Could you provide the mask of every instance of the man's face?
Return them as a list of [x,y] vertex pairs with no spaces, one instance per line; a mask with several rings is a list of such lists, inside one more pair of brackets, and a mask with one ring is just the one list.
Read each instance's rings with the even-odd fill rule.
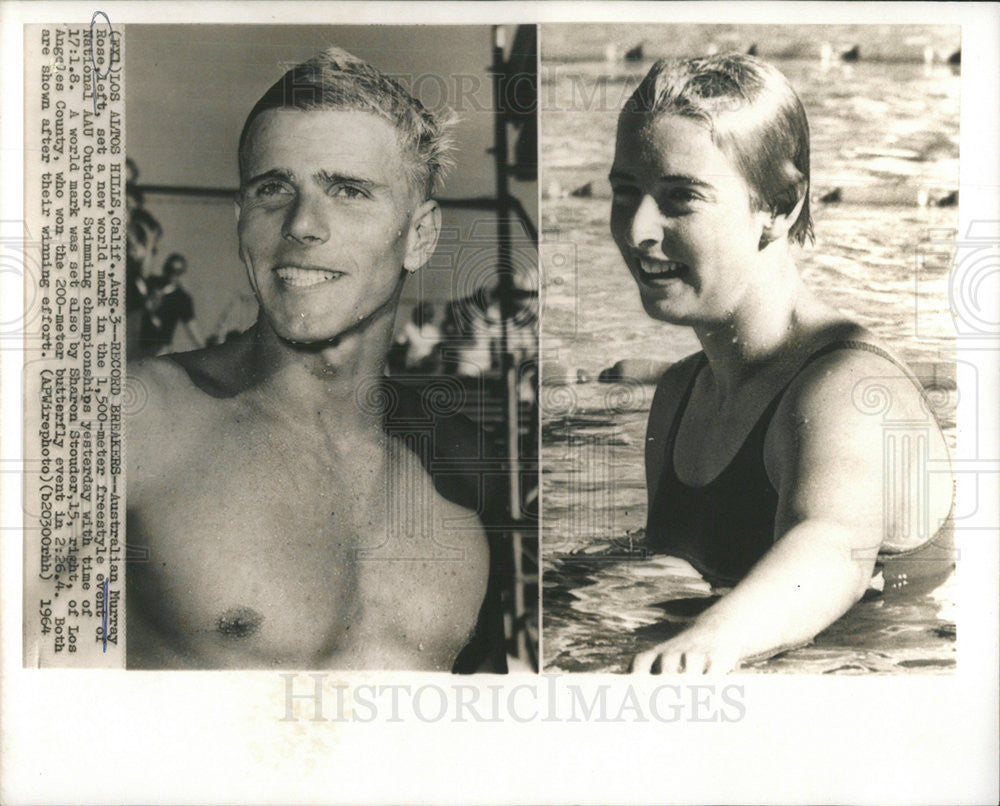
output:
[[651,118],[645,115],[623,117],[620,122],[614,165],[610,176],[614,192],[611,220],[612,234],[638,287],[646,313],[655,318],[679,324],[709,324],[727,320],[736,308],[752,276],[766,214],[754,209],[746,182],[725,154],[716,147],[707,128],[694,120],[672,115]]
[[420,201],[410,181],[394,127],[371,113],[342,110],[303,111],[271,110],[257,117],[250,131],[242,181],[238,226],[240,253],[262,309],[276,334],[289,341],[313,343],[332,339],[378,311],[395,306],[405,267],[415,269],[427,258],[414,254],[416,231],[414,211]]

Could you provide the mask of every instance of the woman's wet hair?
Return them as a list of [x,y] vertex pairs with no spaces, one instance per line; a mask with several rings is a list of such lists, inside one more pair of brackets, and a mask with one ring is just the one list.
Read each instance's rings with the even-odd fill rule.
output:
[[814,237],[809,206],[810,154],[808,121],[802,103],[781,72],[759,59],[741,54],[726,54],[683,60],[659,60],[652,67],[623,108],[621,115],[678,115],[696,120],[707,127],[717,147],[726,154],[740,170],[751,191],[756,206],[778,214],[787,214],[794,210],[801,193],[805,196],[800,212],[788,233],[790,239],[800,244]]
[[240,175],[244,176],[249,135],[253,122],[264,112],[277,109],[308,111],[343,110],[368,112],[385,120],[395,127],[404,154],[409,164],[413,183],[428,197],[440,190],[444,174],[451,164],[452,139],[449,132],[456,116],[447,108],[434,113],[428,110],[396,81],[363,60],[339,48],[333,47],[294,67],[266,91],[249,113],[240,135],[238,152]]

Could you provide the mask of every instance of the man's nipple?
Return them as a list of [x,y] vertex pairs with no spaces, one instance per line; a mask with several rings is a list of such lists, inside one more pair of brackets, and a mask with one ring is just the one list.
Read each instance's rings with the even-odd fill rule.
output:
[[264,619],[262,615],[252,609],[245,607],[234,607],[226,611],[218,617],[216,624],[217,631],[225,637],[238,639],[247,638],[257,633]]

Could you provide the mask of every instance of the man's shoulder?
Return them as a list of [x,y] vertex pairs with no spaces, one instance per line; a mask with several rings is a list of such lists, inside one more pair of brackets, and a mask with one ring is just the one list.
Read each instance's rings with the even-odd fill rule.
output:
[[226,343],[187,352],[177,353],[129,362],[128,377],[136,383],[140,391],[153,399],[172,402],[204,396],[215,397],[228,397],[237,392],[241,381],[239,369],[243,351],[240,346]]
[[126,410],[126,414],[131,417],[143,416],[147,418],[157,415],[170,404],[175,397],[183,397],[186,387],[190,385],[190,380],[181,365],[174,360],[172,356],[137,359],[128,363],[126,387],[130,389],[130,397],[136,401],[135,405]]
[[140,448],[151,437],[156,437],[172,430],[184,429],[188,422],[204,422],[217,398],[231,396],[233,385],[220,363],[219,347],[191,352],[143,359],[128,363],[126,384],[127,401],[124,407],[130,446]]
[[469,484],[471,476],[481,474],[485,468],[482,463],[466,456],[449,455],[448,448],[443,449],[429,433],[415,439],[420,433],[397,427],[388,429],[387,434],[395,447],[392,455],[399,471],[406,478],[410,479],[415,486],[445,499],[455,506],[464,509],[476,509],[476,496],[473,490],[478,490],[479,484]]
[[127,386],[132,387],[131,394],[137,404],[127,413],[131,416],[141,416],[152,417],[172,408],[174,404],[194,394],[196,389],[189,373],[182,362],[177,360],[177,356],[171,355],[159,357],[144,358],[129,363],[127,371]]

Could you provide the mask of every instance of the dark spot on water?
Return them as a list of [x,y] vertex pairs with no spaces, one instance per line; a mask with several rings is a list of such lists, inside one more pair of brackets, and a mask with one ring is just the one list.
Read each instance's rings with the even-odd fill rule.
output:
[[248,638],[258,631],[263,621],[263,616],[250,608],[242,607],[236,607],[228,610],[218,617],[216,627],[219,633],[228,638]]
[[824,204],[832,204],[842,202],[842,190],[838,187],[824,194],[820,198],[820,202]]
[[857,664],[846,664],[835,668],[824,671],[823,674],[852,673],[870,673],[876,671],[866,666]]
[[901,661],[896,665],[906,668],[922,668],[926,667],[947,668],[954,667],[956,662],[952,659],[941,659],[930,658],[926,659],[910,659]]
[[934,634],[942,638],[955,640],[957,636],[956,625],[954,624],[947,624],[933,630]]
[[662,609],[669,617],[692,619],[699,615],[711,605],[718,601],[720,597],[716,596],[707,596],[703,597],[672,599],[652,605]]

